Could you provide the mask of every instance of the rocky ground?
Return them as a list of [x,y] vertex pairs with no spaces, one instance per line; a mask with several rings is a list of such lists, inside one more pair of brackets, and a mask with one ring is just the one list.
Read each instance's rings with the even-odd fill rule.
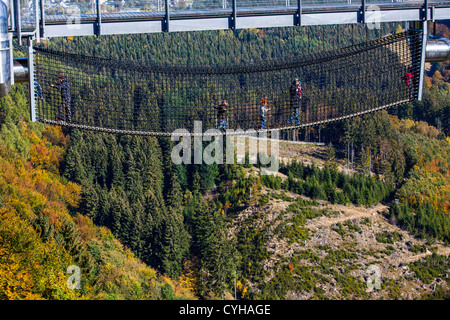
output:
[[[337,299],[348,298],[389,299],[420,299],[425,293],[433,293],[437,285],[447,290],[450,270],[427,284],[420,281],[410,269],[409,264],[415,261],[421,260],[435,252],[440,255],[450,256],[450,248],[440,243],[431,244],[412,236],[389,221],[384,215],[388,209],[387,205],[379,204],[370,208],[331,204],[325,201],[318,201],[310,208],[321,213],[318,217],[306,220],[304,224],[295,228],[303,230],[307,229],[308,239],[300,240],[282,236],[280,225],[286,227],[293,224],[294,213],[286,209],[299,198],[308,199],[303,196],[283,191],[274,191],[284,196],[270,197],[269,203],[261,208],[256,204],[245,209],[234,218],[233,234],[257,212],[262,213],[257,221],[251,220],[255,228],[268,230],[270,236],[265,246],[270,255],[263,263],[268,275],[264,278],[265,283],[276,277],[280,269],[287,265],[308,266],[316,273],[320,273],[320,278],[329,280],[316,282],[321,289],[323,298]],[[307,163],[313,161],[319,165],[323,158],[324,147],[295,145],[297,146],[281,148],[280,155],[290,159],[294,158]],[[356,282],[365,286],[366,295],[342,295],[342,279],[338,280],[336,274],[353,277]],[[315,297],[314,292],[293,290],[286,294],[285,299],[310,299]],[[351,258],[346,257],[336,262],[327,258],[338,252],[350,253]],[[383,285],[378,289],[366,285],[368,278],[373,284],[376,276]],[[391,241],[384,241],[380,235],[396,236]],[[261,192],[273,194],[273,190],[264,188]],[[259,285],[249,283],[250,288]]]

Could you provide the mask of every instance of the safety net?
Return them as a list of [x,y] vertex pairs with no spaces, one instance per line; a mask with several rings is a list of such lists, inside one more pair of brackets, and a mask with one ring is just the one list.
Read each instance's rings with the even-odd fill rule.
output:
[[[280,58],[247,64],[227,64],[210,66],[172,65],[154,63],[150,64],[122,60],[108,59],[61,52],[46,48],[35,48],[35,81],[36,110],[38,120],[47,123],[116,133],[154,135],[171,135],[177,129],[194,130],[194,121],[201,121],[203,130],[216,128],[223,129],[263,130],[299,128],[313,126],[356,116],[409,102],[417,98],[422,45],[420,32],[409,30],[348,47],[285,58]],[[292,86],[297,79],[299,85]]]

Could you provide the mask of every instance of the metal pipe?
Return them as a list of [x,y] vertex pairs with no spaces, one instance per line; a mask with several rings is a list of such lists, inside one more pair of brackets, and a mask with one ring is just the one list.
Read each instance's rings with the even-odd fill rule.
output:
[[10,31],[15,32],[15,9],[14,4],[10,4],[12,0],[2,0],[5,4],[7,6],[7,10],[8,14]]
[[0,97],[4,97],[8,94],[11,87],[11,48],[9,39],[8,28],[8,9],[5,3],[2,0],[0,3]]
[[428,40],[426,45],[425,62],[442,62],[450,59],[450,40],[443,38],[436,38],[432,37],[434,38]]
[[29,81],[29,73],[28,62],[28,58],[17,58],[13,60],[14,83],[28,83]]
[[418,97],[417,96],[418,101],[422,101],[423,91],[423,87],[425,71],[425,64],[426,48],[428,36],[428,25],[427,21],[423,21],[421,22],[422,26],[422,44],[420,62],[419,80]]
[[6,5],[7,9],[7,15],[9,16],[11,14],[10,1],[8,0],[0,0]]

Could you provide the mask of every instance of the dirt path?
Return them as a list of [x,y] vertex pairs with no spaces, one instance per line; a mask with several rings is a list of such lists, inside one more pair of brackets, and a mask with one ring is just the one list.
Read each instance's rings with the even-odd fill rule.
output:
[[[365,218],[370,218],[374,222],[380,224],[381,229],[398,232],[402,234],[404,243],[410,241],[414,243],[419,241],[405,231],[389,223],[387,219],[381,214],[383,211],[388,210],[388,206],[381,204],[379,204],[372,208],[368,208],[352,206],[334,205],[327,206],[334,211],[340,212],[344,212],[337,217],[322,217],[315,219],[309,220],[305,226],[310,229],[325,228],[330,227],[337,223],[343,223],[349,220],[355,220]],[[387,258],[390,262],[398,265],[399,263],[407,264],[421,259],[433,253],[427,250],[426,252],[408,257],[401,253],[398,257]],[[450,247],[439,244],[434,245],[437,249],[436,254],[441,255],[450,256]]]
[[[423,253],[417,255],[402,259],[401,260],[402,263],[406,264],[417,261],[418,260],[426,257],[432,254],[433,253],[427,250],[427,252]],[[446,247],[444,246],[438,245],[438,249],[436,253],[439,255],[450,256],[450,247]]]
[[325,227],[329,227],[337,223],[342,223],[348,220],[359,219],[367,217],[371,217],[376,216],[383,211],[388,209],[388,207],[379,203],[378,205],[373,208],[367,208],[351,206],[335,205],[330,205],[327,207],[335,211],[345,212],[338,217],[328,218],[330,217],[321,217],[317,219],[312,219],[307,222],[306,227],[312,228]]

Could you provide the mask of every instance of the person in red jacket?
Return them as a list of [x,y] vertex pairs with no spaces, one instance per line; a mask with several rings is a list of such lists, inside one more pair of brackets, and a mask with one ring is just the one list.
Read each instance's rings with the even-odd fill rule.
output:
[[403,78],[405,81],[406,86],[409,87],[412,85],[412,78],[415,76],[409,71],[408,70],[406,74],[405,74]]
[[411,99],[413,99],[413,94],[414,86],[412,85],[413,83],[413,79],[414,75],[412,73],[409,69],[403,77],[403,81],[404,80],[406,85],[409,89],[410,100]]
[[267,98],[263,98],[261,102],[259,110],[259,114],[261,117],[261,121],[262,121],[261,125],[261,129],[266,129],[267,117],[267,112],[271,110],[270,109],[267,105]]

